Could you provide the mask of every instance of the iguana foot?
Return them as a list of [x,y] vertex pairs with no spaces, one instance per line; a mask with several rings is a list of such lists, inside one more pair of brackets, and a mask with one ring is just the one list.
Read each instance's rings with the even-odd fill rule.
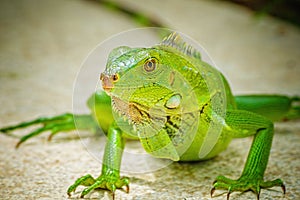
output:
[[87,115],[78,115],[77,114],[76,119],[78,122],[75,126],[74,115],[69,113],[64,114],[52,117],[43,117],[30,121],[7,127],[1,128],[0,131],[7,134],[12,131],[17,129],[26,128],[35,125],[41,125],[43,126],[34,130],[28,134],[22,136],[16,146],[17,149],[21,144],[29,139],[42,133],[47,131],[51,132],[47,140],[51,140],[53,136],[60,132],[64,132],[74,130],[77,128],[77,124],[91,124],[92,122],[91,116]]
[[109,175],[101,175],[96,179],[95,179],[90,175],[88,174],[76,180],[74,184],[69,187],[67,191],[68,196],[71,196],[71,193],[75,191],[77,187],[81,185],[84,186],[88,186],[81,193],[80,198],[82,198],[93,190],[99,188],[108,190],[112,192],[112,196],[114,200],[114,198],[116,189],[120,189],[125,186],[126,187],[126,191],[128,194],[129,190],[129,178],[125,177],[122,177],[122,178]]
[[283,182],[281,179],[277,179],[272,181],[264,181],[261,179],[256,178],[242,177],[237,180],[233,180],[225,177],[223,176],[218,176],[213,184],[213,188],[211,190],[211,196],[212,196],[215,190],[220,189],[227,190],[227,200],[229,199],[231,193],[237,191],[243,192],[247,191],[251,191],[255,193],[257,195],[257,199],[259,199],[259,197],[261,189],[265,189],[277,186],[279,186],[282,188],[284,195],[286,190]]

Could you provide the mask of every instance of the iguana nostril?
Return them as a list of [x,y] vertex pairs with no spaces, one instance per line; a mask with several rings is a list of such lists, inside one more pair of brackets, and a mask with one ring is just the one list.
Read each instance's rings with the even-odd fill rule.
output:
[[111,76],[103,74],[104,73],[102,73],[101,72],[100,79],[102,82],[102,87],[106,92],[110,92],[114,85],[113,86],[113,81]]

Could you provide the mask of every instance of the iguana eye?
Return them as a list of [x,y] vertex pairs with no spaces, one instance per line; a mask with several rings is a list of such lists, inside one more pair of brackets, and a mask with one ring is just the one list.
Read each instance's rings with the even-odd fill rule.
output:
[[152,58],[148,60],[144,63],[144,67],[145,71],[150,72],[154,71],[156,69],[157,61],[156,59]]
[[119,75],[118,74],[114,74],[113,76],[112,74],[112,80],[113,82],[117,82],[119,79]]

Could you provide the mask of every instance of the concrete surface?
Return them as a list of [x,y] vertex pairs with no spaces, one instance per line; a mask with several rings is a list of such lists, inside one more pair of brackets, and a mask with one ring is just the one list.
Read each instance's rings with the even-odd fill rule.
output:
[[[102,7],[96,3],[87,1],[33,0],[2,0],[0,4],[0,22],[1,26],[0,37],[0,86],[1,96],[0,100],[1,110],[0,127],[41,116],[56,115],[67,111],[72,112],[72,104],[73,84],[82,62],[91,50],[99,43],[113,34],[136,27],[134,22],[121,14]],[[292,95],[300,94],[300,59],[300,29],[275,19],[267,17],[260,19],[254,18],[252,12],[238,6],[214,1],[162,1],[155,0],[150,2],[145,0],[135,1],[124,0],[120,1],[156,18],[171,27],[189,35],[199,42],[208,52],[229,80],[235,93],[280,93]],[[66,190],[77,178],[88,173],[97,176],[100,171],[100,163],[88,152],[74,133],[60,135],[51,142],[46,142],[47,134],[44,134],[29,141],[17,150],[13,148],[19,139],[0,135],[0,199],[67,199]],[[252,138],[235,140],[224,153],[212,160],[200,163],[174,163],[157,171],[149,173],[121,173],[131,177],[131,190],[129,194],[119,191],[115,194],[117,199],[210,199],[210,189],[215,177],[221,174],[234,178],[238,177],[242,169]],[[265,179],[283,178],[287,187],[287,193],[284,198],[279,188],[261,191],[261,199],[300,199],[299,183],[300,171],[300,128],[299,121],[276,124],[276,133]],[[232,194],[231,199],[256,199],[250,192],[241,195],[237,193]],[[108,192],[94,192],[90,197],[96,199],[110,199]],[[212,199],[225,199],[223,192],[217,192],[218,196]],[[22,136],[30,130],[20,130],[15,133]],[[77,198],[83,188],[79,188],[72,198]]]

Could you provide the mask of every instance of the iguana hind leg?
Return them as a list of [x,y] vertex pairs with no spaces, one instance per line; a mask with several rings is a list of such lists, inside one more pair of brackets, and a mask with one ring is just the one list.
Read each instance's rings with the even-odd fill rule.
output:
[[96,129],[97,125],[93,119],[91,115],[75,115],[68,113],[52,117],[41,117],[34,120],[29,121],[6,127],[0,129],[0,133],[1,132],[8,134],[8,133],[17,129],[27,128],[28,127],[37,125],[41,125],[42,126],[25,135],[21,137],[19,141],[16,146],[17,149],[22,143],[33,137],[48,131],[51,132],[47,140],[51,140],[52,137],[58,133],[61,132],[71,131],[77,129]]
[[285,187],[282,180],[278,179],[271,181],[264,181],[264,173],[266,169],[270,152],[274,130],[273,129],[273,123],[264,117],[257,114],[246,111],[236,110],[232,111],[228,111],[226,117],[226,122],[232,131],[232,137],[237,138],[247,137],[252,135],[254,136],[252,145],[250,150],[248,156],[244,169],[241,176],[237,180],[233,180],[222,176],[218,176],[215,181],[212,188],[211,195],[217,189],[224,189],[228,191],[227,197],[229,198],[229,196],[232,192],[237,191],[245,192],[250,190],[257,194],[258,199],[261,189],[275,187],[273,186],[278,186],[282,187],[284,193],[285,191]]

